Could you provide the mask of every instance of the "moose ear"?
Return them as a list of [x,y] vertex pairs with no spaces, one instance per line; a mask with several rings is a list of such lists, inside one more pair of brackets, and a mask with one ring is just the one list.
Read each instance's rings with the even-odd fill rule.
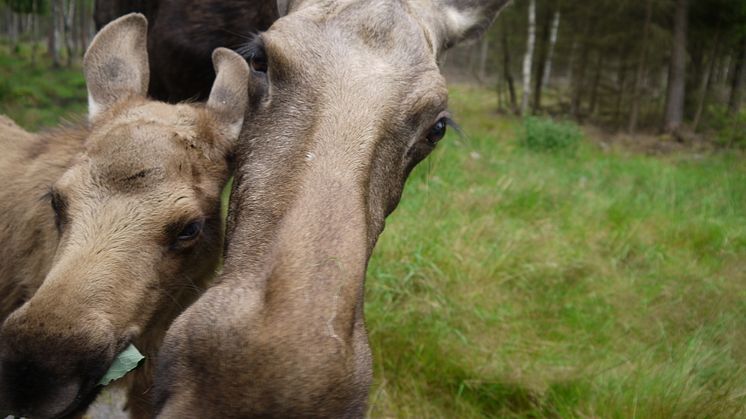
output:
[[293,11],[298,9],[303,0],[277,0],[277,5],[278,17],[283,17]]
[[282,17],[288,14],[292,1],[290,0],[278,0],[277,3],[277,9],[279,17]]
[[93,119],[98,115],[110,108],[113,104],[125,98],[135,96],[146,97],[149,80],[149,69],[147,51],[147,19],[141,14],[132,13],[119,18],[106,25],[94,38],[84,57],[83,66],[88,91],[89,113],[89,119]]
[[441,49],[439,53],[465,40],[476,38],[484,33],[502,10],[511,3],[511,0],[439,0],[435,2],[439,7],[440,24],[436,24],[436,32]]
[[225,133],[230,140],[237,139],[241,130],[248,102],[248,81],[250,74],[248,65],[244,58],[234,51],[224,48],[217,48],[212,55],[213,64],[215,69],[216,77],[208,99],[207,106],[217,118]]

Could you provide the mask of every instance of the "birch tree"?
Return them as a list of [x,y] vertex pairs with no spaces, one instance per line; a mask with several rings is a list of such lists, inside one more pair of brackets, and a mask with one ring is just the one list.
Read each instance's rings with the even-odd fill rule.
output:
[[75,14],[75,6],[76,0],[67,0],[66,8],[63,1],[63,24],[65,47],[67,54],[66,66],[71,67],[73,59],[75,55],[74,46],[74,40],[72,28],[73,28],[73,22]]
[[61,67],[60,50],[60,46],[62,35],[62,30],[63,24],[62,20],[63,12],[63,0],[51,0],[50,4],[51,20],[51,25],[49,29],[49,36],[48,45],[49,51],[54,67]]
[[559,8],[557,8],[554,13],[551,26],[550,39],[548,52],[547,54],[543,77],[541,86],[545,89],[548,85],[550,80],[555,48],[556,46],[561,16]]
[[521,106],[521,114],[525,116],[528,112],[529,106],[529,101],[531,93],[531,74],[534,48],[535,44],[536,30],[536,0],[530,0],[528,12],[528,32],[527,47],[523,62],[523,96]]

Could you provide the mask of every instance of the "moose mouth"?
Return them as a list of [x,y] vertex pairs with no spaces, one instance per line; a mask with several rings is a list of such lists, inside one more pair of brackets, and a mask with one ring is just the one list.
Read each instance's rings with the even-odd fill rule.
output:
[[[67,408],[52,417],[51,419],[71,419],[81,417],[86,411],[95,401],[98,396],[107,385],[102,383],[102,379],[117,360],[131,345],[129,340],[119,347],[122,347],[117,353],[118,355],[109,362],[107,369],[99,374],[92,376],[81,385],[78,392]],[[115,379],[122,378],[117,376]]]
[[63,411],[52,419],[71,419],[81,417],[89,407],[96,399],[102,390],[104,386],[96,385],[92,386],[88,385],[89,386],[82,387],[70,405]]

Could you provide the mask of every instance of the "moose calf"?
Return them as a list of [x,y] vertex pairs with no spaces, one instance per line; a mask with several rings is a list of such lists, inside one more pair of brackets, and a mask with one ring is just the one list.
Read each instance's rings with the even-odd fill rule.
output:
[[75,127],[59,128],[43,134],[29,134],[7,119],[0,119],[0,171],[4,180],[0,193],[0,319],[5,320],[0,331],[0,411],[35,418],[64,417],[84,411],[97,395],[98,383],[117,355],[132,342],[148,357],[129,381],[129,408],[131,417],[152,417],[149,391],[152,381],[151,362],[172,319],[195,299],[217,269],[222,243],[220,194],[230,174],[232,147],[239,134],[247,104],[248,65],[237,53],[219,48],[212,56],[217,77],[207,103],[170,105],[146,99],[149,71],[146,47],[147,20],[140,14],[129,14],[110,23],[95,37],[83,60],[89,101],[88,122]]

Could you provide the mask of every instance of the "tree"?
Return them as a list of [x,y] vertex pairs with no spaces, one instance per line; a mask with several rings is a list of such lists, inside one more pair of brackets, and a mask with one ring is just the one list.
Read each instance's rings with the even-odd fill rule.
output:
[[646,0],[645,16],[639,54],[633,85],[631,96],[631,110],[628,125],[628,132],[633,135],[637,128],[640,106],[642,84],[646,65],[648,45],[651,27],[653,6],[653,0]]
[[673,133],[679,130],[683,122],[686,78],[687,40],[688,8],[688,0],[676,0],[674,14],[674,22],[671,55],[669,67],[668,89],[667,93],[666,108],[664,124],[664,131],[668,133]]
[[738,113],[740,109],[744,87],[746,84],[746,37],[743,36],[738,46],[735,70],[732,78],[731,89],[728,104],[728,112],[732,115]]
[[549,83],[551,77],[552,63],[554,56],[554,52],[557,41],[561,15],[559,8],[557,8],[554,13],[551,26],[549,50],[546,58],[546,62],[544,68],[544,72],[542,80],[542,88],[545,88]]
[[501,37],[503,54],[503,69],[504,77],[507,83],[508,87],[511,108],[513,112],[517,112],[517,101],[514,81],[511,68],[512,63],[510,49],[510,45],[508,35],[508,28],[503,24]]
[[529,100],[531,93],[531,73],[534,47],[535,43],[536,21],[536,0],[530,0],[528,12],[528,32],[527,47],[523,62],[523,97],[521,105],[521,114],[525,116],[528,112]]
[[51,18],[52,24],[49,30],[48,48],[54,67],[61,67],[60,50],[60,45],[62,36],[63,20],[63,0],[51,0]]
[[546,11],[539,16],[543,16],[540,20],[541,22],[540,41],[538,48],[538,55],[536,59],[536,69],[534,81],[533,100],[533,109],[534,113],[540,112],[543,87],[544,76],[546,69],[547,59],[549,52],[551,40],[552,22],[553,14]]
[[67,5],[65,5],[63,0],[63,16],[62,16],[65,46],[67,57],[66,66],[71,67],[73,59],[75,55],[73,46],[74,42],[72,30],[75,13],[75,6],[76,0],[67,0]]

